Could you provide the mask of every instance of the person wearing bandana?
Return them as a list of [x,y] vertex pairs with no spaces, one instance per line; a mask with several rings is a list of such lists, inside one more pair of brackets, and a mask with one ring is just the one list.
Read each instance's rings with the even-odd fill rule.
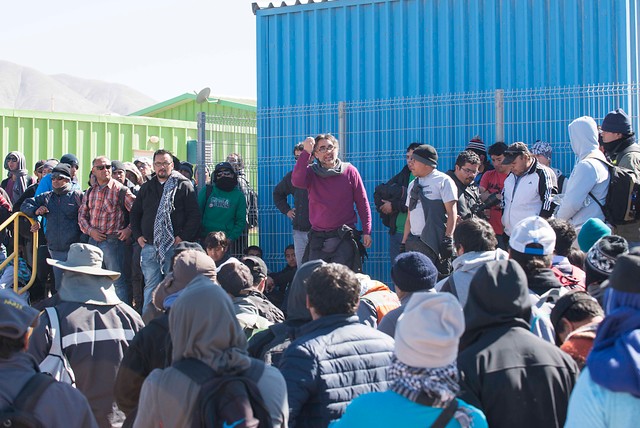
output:
[[[613,164],[619,167],[633,170],[636,174],[640,173],[640,147],[636,142],[635,134],[632,127],[632,123],[631,119],[624,110],[619,108],[608,113],[605,117],[601,125],[600,140],[606,156]],[[640,221],[636,221],[631,223],[616,226],[615,233],[624,238],[629,242],[630,247],[640,246]]]
[[[22,212],[34,219],[41,216],[47,219],[49,226],[46,230],[47,245],[51,257],[59,260],[66,261],[68,252],[71,244],[79,242],[82,234],[77,218],[82,199],[82,193],[72,188],[70,166],[66,164],[60,163],[51,171],[53,190],[25,200],[21,207]],[[62,270],[54,268],[55,286],[57,291],[61,288]],[[34,229],[39,229],[41,224],[37,223]]]
[[4,164],[5,169],[8,171],[8,176],[0,185],[8,194],[12,203],[15,203],[21,196],[28,187],[36,182],[35,178],[29,176],[26,167],[26,162],[25,157],[21,152],[13,151],[8,154],[5,159]]
[[245,228],[247,207],[244,195],[238,186],[238,176],[230,162],[220,162],[215,167],[211,183],[201,189],[198,195],[198,202],[202,218],[202,224],[201,231],[203,236],[207,236],[211,232],[223,231],[231,243],[235,241],[243,232]]
[[[308,190],[309,202],[309,218],[311,225],[308,244],[303,261],[321,259],[325,261],[343,264],[358,272],[362,271],[362,262],[367,248],[371,247],[371,211],[365,188],[358,170],[352,165],[339,159],[339,142],[332,134],[321,134],[314,138],[308,136],[304,142],[304,150],[298,158],[292,174],[292,184],[296,187]],[[362,232],[355,229],[357,219],[354,203],[362,225]],[[314,154],[318,162],[310,165],[309,159]]]

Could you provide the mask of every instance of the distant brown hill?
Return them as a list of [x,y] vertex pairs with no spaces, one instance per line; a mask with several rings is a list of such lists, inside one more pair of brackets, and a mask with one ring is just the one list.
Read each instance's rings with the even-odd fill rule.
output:
[[0,60],[0,108],[91,114],[109,114],[126,115],[152,105],[157,101],[135,90],[124,85],[95,80],[85,79],[64,74],[56,75],[47,75],[36,70],[9,62]]

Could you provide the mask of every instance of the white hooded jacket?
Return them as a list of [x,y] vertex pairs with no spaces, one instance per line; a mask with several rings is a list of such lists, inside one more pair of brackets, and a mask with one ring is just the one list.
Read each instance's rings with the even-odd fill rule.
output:
[[604,215],[600,207],[589,194],[593,194],[601,204],[605,204],[609,182],[609,169],[602,161],[606,161],[604,154],[598,149],[598,136],[597,125],[591,117],[584,116],[574,120],[568,127],[572,149],[579,159],[574,168],[565,187],[564,195],[557,213],[557,218],[567,220],[578,229],[590,218],[596,218],[604,220]]

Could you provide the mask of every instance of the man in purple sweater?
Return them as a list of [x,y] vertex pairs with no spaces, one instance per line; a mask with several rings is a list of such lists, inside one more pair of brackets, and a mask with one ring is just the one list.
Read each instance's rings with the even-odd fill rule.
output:
[[[352,165],[338,159],[339,141],[332,134],[320,134],[316,138],[308,137],[304,142],[304,152],[299,156],[292,174],[292,184],[296,187],[308,190],[309,200],[309,218],[312,228],[309,234],[309,242],[303,261],[319,259],[330,262],[343,264],[360,273],[362,266],[360,247],[369,248],[371,244],[371,211],[365,188],[358,170]],[[357,218],[354,208],[354,202],[362,224],[362,242],[360,242],[360,232],[355,229]],[[307,160],[314,154],[318,162],[310,165]]]

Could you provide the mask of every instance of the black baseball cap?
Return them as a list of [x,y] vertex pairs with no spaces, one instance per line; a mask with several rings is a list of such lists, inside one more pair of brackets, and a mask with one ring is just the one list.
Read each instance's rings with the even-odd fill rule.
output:
[[530,153],[526,145],[522,142],[517,142],[512,144],[505,150],[504,154],[504,158],[502,162],[503,165],[508,165],[512,163],[517,157],[521,155]]

